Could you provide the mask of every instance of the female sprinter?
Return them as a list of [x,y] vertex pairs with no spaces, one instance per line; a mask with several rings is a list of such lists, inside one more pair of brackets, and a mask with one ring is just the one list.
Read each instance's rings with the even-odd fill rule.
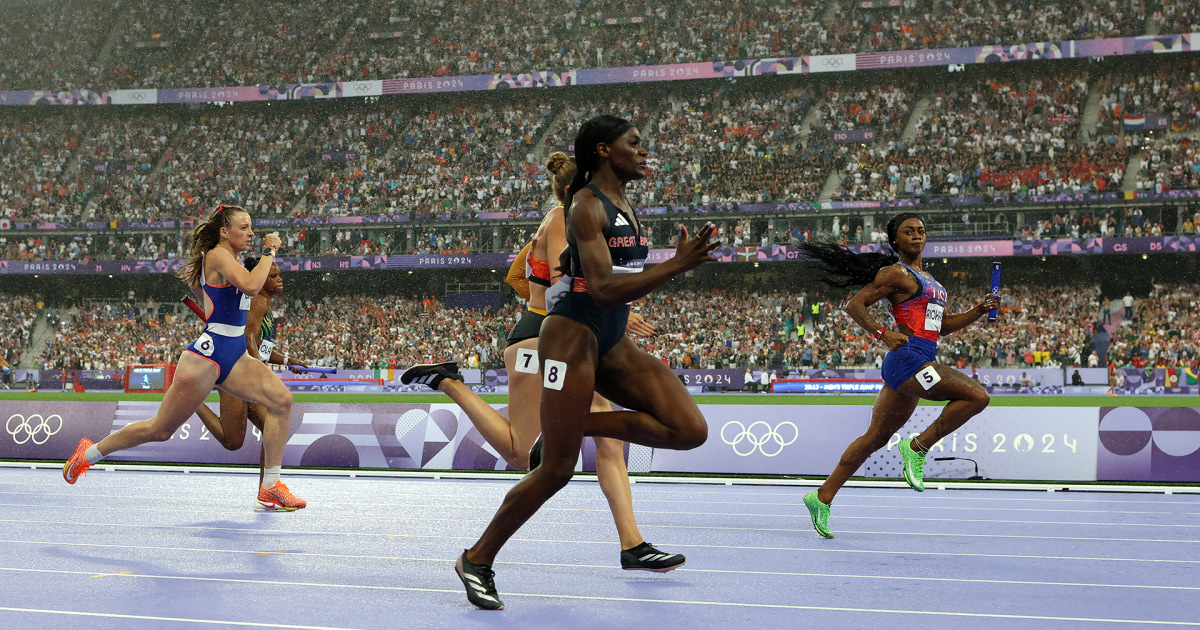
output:
[[[543,386],[540,415],[544,444],[543,461],[508,493],[479,541],[459,557],[455,566],[471,603],[486,610],[504,607],[496,591],[491,566],[502,545],[551,497],[570,481],[584,435],[607,437],[660,448],[689,449],[700,445],[707,439],[707,425],[694,401],[671,370],[625,336],[629,302],[644,296],[677,275],[714,259],[710,252],[720,244],[708,242],[715,226],[706,225],[693,240],[683,229],[675,258],[641,272],[649,251],[625,191],[626,183],[645,178],[647,153],[637,129],[629,121],[604,114],[584,123],[575,140],[577,172],[567,192],[565,217],[570,272],[555,287],[566,287],[553,301],[540,331],[538,350]],[[592,413],[593,391],[599,394],[631,411]]]
[[[553,190],[560,204],[546,215],[531,242],[518,256],[506,280],[528,303],[527,312],[509,333],[504,358],[509,380],[508,420],[501,415],[462,382],[455,363],[414,366],[401,376],[402,383],[420,382],[446,394],[462,408],[485,439],[511,467],[521,470],[530,468],[529,451],[540,431],[540,403],[542,384],[537,352],[539,331],[546,314],[546,290],[562,273],[552,269],[548,261],[559,257],[548,252],[560,252],[568,247],[562,205],[566,195],[566,187],[575,176],[575,164],[565,153],[555,152],[545,166],[553,176]],[[623,569],[665,572],[681,566],[687,560],[682,554],[666,554],[645,542],[637,526],[624,454],[624,444],[618,440],[595,437],[597,476],[614,518],[621,546],[620,562]],[[630,331],[641,336],[652,336],[656,331],[640,320],[630,323]],[[592,412],[613,411],[608,401],[595,393],[591,407]]]
[[[943,317],[947,296],[945,288],[921,268],[926,236],[924,221],[916,214],[903,213],[891,219],[885,228],[893,254],[856,254],[833,243],[810,241],[801,246],[807,255],[817,261],[829,285],[842,288],[861,287],[844,308],[848,315],[890,349],[881,366],[885,383],[876,400],[869,429],[846,448],[838,465],[819,489],[804,496],[815,529],[822,537],[833,538],[827,523],[833,497],[855,471],[908,420],[920,399],[949,402],[934,423],[917,437],[899,442],[905,479],[915,491],[923,491],[923,469],[926,453],[941,439],[961,427],[989,404],[990,398],[983,386],[955,369],[934,363],[939,335],[952,333],[968,326],[1002,302],[999,296],[992,294],[968,311]],[[898,332],[884,328],[869,314],[868,307],[886,297],[890,301]]]
[[[262,406],[265,475],[258,492],[258,502],[269,509],[294,510],[306,506],[280,480],[280,469],[289,427],[292,395],[280,380],[261,362],[247,355],[244,331],[252,298],[262,290],[270,270],[270,265],[260,265],[253,271],[247,271],[237,260],[236,255],[252,248],[254,235],[249,214],[237,207],[221,206],[194,228],[188,259],[178,274],[194,289],[201,288],[206,319],[205,330],[180,356],[173,380],[155,418],[129,424],[95,444],[85,437],[63,468],[64,479],[72,485],[94,464],[107,455],[151,441],[167,441],[196,410],[214,386],[239,398]],[[265,235],[262,256],[274,258],[281,241],[276,233]]]
[[[282,293],[284,285],[278,265],[272,260],[267,279],[260,292],[252,298],[245,331],[246,351],[250,356],[267,364],[293,365],[293,372],[306,365],[276,351],[276,328],[272,310],[272,299]],[[261,404],[247,402],[224,391],[220,391],[220,416],[203,403],[197,408],[196,413],[212,435],[225,449],[232,451],[240,449],[244,443],[248,421],[262,431],[265,412]],[[244,265],[248,271],[254,271],[261,258],[251,257],[245,260]],[[260,484],[265,476],[265,466],[260,463]],[[270,509],[268,505],[256,504],[263,509]]]

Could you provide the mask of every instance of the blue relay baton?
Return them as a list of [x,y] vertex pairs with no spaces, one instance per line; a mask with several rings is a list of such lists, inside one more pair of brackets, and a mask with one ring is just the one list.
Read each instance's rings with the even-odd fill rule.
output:
[[[991,287],[991,293],[994,295],[998,295],[1000,285],[1001,273],[1001,262],[993,262],[992,266]],[[987,320],[989,323],[993,323],[997,321],[998,313],[998,309],[994,308],[988,311]]]

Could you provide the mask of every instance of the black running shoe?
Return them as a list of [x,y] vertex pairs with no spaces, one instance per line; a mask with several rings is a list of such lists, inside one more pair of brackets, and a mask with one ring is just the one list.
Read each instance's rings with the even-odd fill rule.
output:
[[405,371],[401,376],[401,383],[407,385],[414,382],[428,386],[432,389],[437,390],[440,383],[447,378],[454,380],[462,381],[463,377],[458,371],[458,365],[455,361],[436,364],[423,364],[414,366]]
[[529,470],[532,471],[540,465],[543,457],[544,445],[543,436],[539,434],[529,453]]
[[489,566],[473,564],[465,559],[465,549],[456,562],[456,572],[466,589],[467,598],[471,603],[479,608],[489,610],[502,610],[505,606],[499,598],[494,583],[494,572]]
[[646,542],[630,549],[621,551],[621,565],[624,570],[639,570],[663,573],[673,570],[685,564],[687,558],[680,554],[670,554],[664,553]]

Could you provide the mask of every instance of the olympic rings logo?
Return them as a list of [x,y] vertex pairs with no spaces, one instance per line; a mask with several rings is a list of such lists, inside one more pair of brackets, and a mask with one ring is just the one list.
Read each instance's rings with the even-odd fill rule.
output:
[[[778,455],[782,452],[783,448],[796,442],[798,438],[798,427],[790,421],[784,421],[773,427],[765,421],[756,421],[747,426],[739,421],[730,421],[724,425],[721,431],[721,438],[723,442],[731,446],[736,455],[746,457],[758,452],[767,457],[773,457]],[[787,431],[785,427],[789,428],[792,434],[788,439],[784,435]],[[736,427],[734,432],[729,432],[730,427]]]
[[821,60],[821,64],[825,67],[833,68],[840,67],[844,60],[840,57],[828,57]]
[[[24,444],[28,442],[38,445],[45,444],[48,439],[59,432],[63,426],[63,419],[58,413],[44,417],[40,414],[31,414],[27,417],[18,413],[10,416],[6,422],[6,430],[16,444]],[[57,425],[53,425],[53,421],[57,421]]]

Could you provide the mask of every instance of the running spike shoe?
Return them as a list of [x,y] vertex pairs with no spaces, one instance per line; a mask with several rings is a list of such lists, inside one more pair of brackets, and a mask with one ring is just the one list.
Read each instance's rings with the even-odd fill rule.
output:
[[278,480],[271,488],[260,488],[258,496],[258,503],[263,511],[294,511],[306,507],[306,501],[293,495],[285,484]]
[[407,385],[415,382],[429,387],[436,391],[440,383],[447,378],[454,380],[462,381],[463,377],[458,370],[458,365],[455,361],[435,364],[422,364],[411,367],[401,375],[401,383]]
[[78,444],[76,449],[71,457],[64,463],[63,470],[63,478],[69,484],[75,484],[79,477],[84,476],[91,466],[87,461],[85,453],[94,444],[91,440],[85,437]]
[[681,554],[672,554],[664,553],[646,541],[633,548],[621,551],[620,558],[623,570],[640,570],[661,573],[669,572],[685,564],[686,558]]
[[831,506],[822,502],[819,500],[817,491],[812,491],[803,497],[804,504],[808,508],[812,522],[814,528],[821,537],[832,539],[834,536],[828,527],[828,519],[830,515]]
[[903,462],[903,472],[905,480],[916,492],[924,492],[923,471],[926,457],[925,453],[915,451],[911,447],[912,439],[899,441],[899,450],[902,456]]
[[466,590],[467,598],[471,603],[479,608],[487,610],[502,610],[505,606],[499,598],[494,583],[494,572],[490,566],[474,564],[465,559],[465,549],[463,554],[456,560],[455,569]]

